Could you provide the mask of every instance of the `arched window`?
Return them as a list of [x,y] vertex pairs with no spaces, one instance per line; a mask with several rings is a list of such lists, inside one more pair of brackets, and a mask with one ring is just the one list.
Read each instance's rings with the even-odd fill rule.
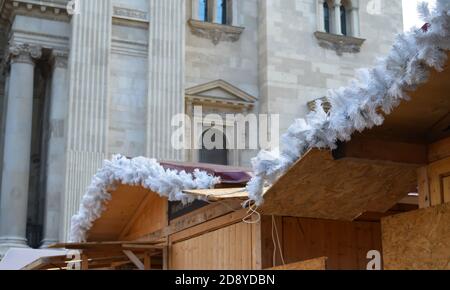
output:
[[346,9],[343,4],[340,8],[341,18],[340,16],[341,22],[341,27],[342,33],[343,35],[347,35],[347,13]]
[[324,20],[324,28],[325,32],[330,33],[330,11],[329,6],[327,2],[324,2],[323,6]]
[[[226,136],[224,133],[216,129],[211,128],[205,131],[202,135],[202,148],[199,153],[199,163],[205,163],[223,165],[229,165],[228,158],[227,141]],[[219,148],[211,148],[205,144],[205,140],[207,142],[211,141],[213,144],[217,144],[220,142],[222,146]]]
[[198,10],[199,8],[198,15],[198,19],[201,21],[207,21],[209,20],[209,16],[208,9],[209,11],[208,2],[210,1],[206,0],[197,0],[199,1]]

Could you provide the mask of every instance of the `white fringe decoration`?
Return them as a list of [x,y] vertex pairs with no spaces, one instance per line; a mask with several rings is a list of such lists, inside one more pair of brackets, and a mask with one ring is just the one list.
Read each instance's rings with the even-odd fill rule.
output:
[[366,129],[381,125],[385,118],[377,112],[380,108],[384,114],[389,114],[403,100],[409,100],[406,91],[411,91],[427,80],[430,68],[441,71],[445,63],[447,56],[446,50],[450,50],[450,0],[438,0],[434,11],[430,11],[426,3],[421,3],[418,8],[420,14],[425,22],[430,24],[426,26],[428,31],[418,30],[411,30],[410,32],[398,35],[388,56],[378,60],[375,68],[358,71],[356,80],[352,81],[350,86],[328,92],[328,99],[332,106],[331,110],[327,114],[323,109],[319,101],[316,105],[316,111],[312,112],[303,119],[296,120],[282,137],[281,152],[272,152],[262,151],[252,161],[255,176],[247,185],[250,199],[260,206],[263,202],[262,192],[265,185],[273,183],[291,166],[311,148],[326,148],[335,149],[337,141],[349,141],[352,134],[356,131],[360,132]]
[[105,209],[107,202],[112,198],[108,191],[113,186],[120,184],[135,185],[139,185],[171,200],[182,201],[186,203],[194,201],[194,196],[182,194],[182,191],[186,189],[202,189],[213,188],[215,184],[220,182],[219,178],[211,176],[205,172],[197,170],[192,174],[187,173],[184,171],[166,170],[155,160],[141,157],[133,159],[128,159],[117,154],[111,161],[105,161],[104,165],[93,178],[92,182],[82,200],[78,214],[72,217],[71,223],[70,242],[86,242],[86,233],[91,229],[93,222],[99,218]]

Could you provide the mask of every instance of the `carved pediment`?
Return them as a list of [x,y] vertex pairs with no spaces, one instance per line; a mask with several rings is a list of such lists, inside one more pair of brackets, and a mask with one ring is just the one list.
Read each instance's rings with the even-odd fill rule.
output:
[[186,90],[186,97],[189,101],[206,102],[211,103],[226,104],[243,107],[252,107],[257,99],[253,96],[234,86],[229,83],[222,80],[218,80],[193,87]]

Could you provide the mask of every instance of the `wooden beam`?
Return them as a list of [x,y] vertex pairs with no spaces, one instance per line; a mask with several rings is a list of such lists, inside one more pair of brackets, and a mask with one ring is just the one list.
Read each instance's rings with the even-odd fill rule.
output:
[[204,223],[210,220],[223,216],[233,211],[238,210],[242,208],[241,201],[235,200],[228,200],[218,203],[214,203],[206,206],[193,212],[178,218],[171,221],[168,227],[146,235],[136,240],[143,242],[148,241],[157,241],[164,238],[174,234],[196,226],[200,224]]
[[429,145],[428,150],[428,158],[430,163],[450,157],[450,138],[446,138],[435,143]]
[[426,166],[419,168],[417,172],[418,176],[418,181],[419,201],[419,207],[421,208],[425,208],[430,207],[431,203],[430,198],[430,190],[428,172],[428,168],[429,167]]
[[271,268],[267,270],[278,270],[276,271],[285,270],[327,270],[327,262],[328,258],[326,257],[320,257],[322,258],[318,258],[300,262],[290,264]]
[[187,239],[209,232],[213,231],[218,229],[238,222],[248,215],[247,213],[247,209],[243,209],[218,218],[209,221],[183,231],[174,234],[169,237],[170,242],[178,242]]
[[151,264],[152,266],[151,258],[152,260],[151,256],[151,253],[148,252],[144,254],[144,269],[147,270],[151,270]]
[[167,246],[166,245],[163,249],[163,270],[168,270],[169,268],[169,247]]
[[144,270],[145,268],[144,264],[141,261],[133,252],[128,250],[124,250],[123,252],[136,267],[140,270]]
[[357,158],[369,160],[386,161],[415,164],[422,164],[424,165],[428,163],[427,148],[426,144],[418,144],[383,140],[374,138],[355,136],[352,140],[346,143],[341,143],[337,149],[333,151],[333,156],[335,159],[348,158]]
[[81,256],[81,270],[88,270],[89,268],[89,259],[87,255],[83,254]]

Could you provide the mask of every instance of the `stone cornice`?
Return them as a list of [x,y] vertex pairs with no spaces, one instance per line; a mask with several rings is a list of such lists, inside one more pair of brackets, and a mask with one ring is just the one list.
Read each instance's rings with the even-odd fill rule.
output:
[[52,61],[55,68],[67,68],[68,64],[68,56],[69,56],[68,52],[64,51],[53,51],[52,54]]
[[34,64],[34,60],[39,59],[42,55],[42,51],[41,47],[33,45],[25,44],[14,44],[16,45],[11,45],[8,50],[8,58],[11,62],[12,63],[27,63]]
[[50,2],[51,1],[24,0],[0,0],[0,12],[1,18],[7,21],[11,22],[15,15],[32,15],[36,17],[49,19],[63,21],[69,21],[71,16],[67,12],[67,0],[54,1]]
[[314,34],[320,46],[327,49],[335,50],[338,55],[342,55],[344,53],[356,53],[360,52],[361,47],[365,41],[365,39],[358,38],[349,36],[339,35],[317,31]]
[[221,41],[226,41],[235,42],[239,40],[241,35],[245,28],[241,27],[220,24],[214,23],[195,20],[192,19],[188,21],[189,25],[193,34],[200,37],[211,39],[214,45],[216,45]]
[[149,17],[147,12],[135,9],[128,8],[117,6],[113,6],[113,24],[127,26],[143,28],[148,28],[149,22]]

